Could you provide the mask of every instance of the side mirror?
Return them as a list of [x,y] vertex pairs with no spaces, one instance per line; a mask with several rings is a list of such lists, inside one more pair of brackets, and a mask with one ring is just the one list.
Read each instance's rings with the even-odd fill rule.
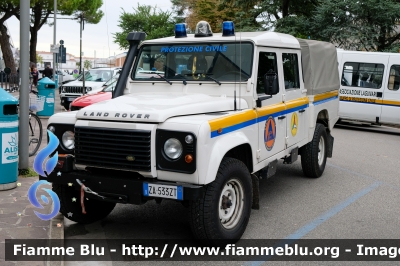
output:
[[274,95],[278,93],[279,91],[279,89],[278,76],[276,72],[272,70],[269,70],[264,76],[264,82],[265,94],[270,95]]

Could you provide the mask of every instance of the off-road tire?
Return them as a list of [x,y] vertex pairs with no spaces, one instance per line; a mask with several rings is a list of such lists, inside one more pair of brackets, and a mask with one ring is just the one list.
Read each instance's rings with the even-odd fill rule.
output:
[[[249,171],[245,164],[241,161],[231,158],[224,158],[221,163],[217,173],[216,179],[205,187],[203,196],[199,199],[190,203],[190,225],[194,236],[202,242],[207,244],[218,245],[237,242],[241,237],[245,230],[248,223],[251,211],[252,201],[252,183]],[[230,195],[228,202],[236,202],[228,208],[224,210],[223,206],[227,207],[226,202],[221,204],[221,200],[223,199],[223,195]],[[221,212],[229,215],[232,213],[238,215],[232,215],[230,219],[225,220],[221,219]],[[234,191],[237,193],[226,193]]]
[[[303,172],[305,176],[313,178],[317,178],[321,176],[324,171],[326,163],[327,157],[327,152],[328,148],[327,146],[328,142],[326,130],[325,126],[317,122],[315,129],[313,139],[306,145],[302,148],[301,159],[301,163]],[[321,140],[322,141],[323,151],[322,150],[319,158]]]
[[[82,214],[80,191],[76,190],[72,186],[55,184],[53,182],[52,189],[58,196],[60,200],[60,212],[67,218],[75,222],[83,224],[89,224],[100,220],[106,217],[115,207],[116,203],[99,200],[91,199],[87,200],[85,196],[84,202],[86,214]],[[72,201],[72,197],[76,199],[76,201]]]

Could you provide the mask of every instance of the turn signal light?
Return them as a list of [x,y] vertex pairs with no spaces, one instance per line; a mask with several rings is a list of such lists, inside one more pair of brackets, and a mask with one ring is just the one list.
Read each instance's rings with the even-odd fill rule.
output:
[[193,160],[193,156],[189,154],[185,156],[185,162],[187,163],[191,163]]

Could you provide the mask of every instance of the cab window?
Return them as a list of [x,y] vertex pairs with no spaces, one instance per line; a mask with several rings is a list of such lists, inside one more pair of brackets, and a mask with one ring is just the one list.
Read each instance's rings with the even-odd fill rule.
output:
[[283,70],[285,89],[287,89],[300,88],[299,75],[298,61],[298,57],[297,54],[289,53],[283,53],[282,56]]
[[278,72],[277,57],[276,53],[272,52],[260,52],[259,55],[259,61],[257,75],[257,94],[265,94],[264,83],[264,76],[268,73],[273,73],[275,74],[277,79],[278,79]]
[[400,65],[392,65],[390,71],[388,86],[388,89],[391,90],[395,91],[399,90],[400,80]]
[[360,87],[377,89],[381,88],[384,69],[384,64],[366,63],[350,62],[346,62],[344,65],[343,72],[341,80],[341,85],[344,86]]

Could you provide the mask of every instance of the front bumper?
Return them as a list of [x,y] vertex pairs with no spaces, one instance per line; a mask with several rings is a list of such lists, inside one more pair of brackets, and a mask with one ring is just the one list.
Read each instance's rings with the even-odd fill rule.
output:
[[[106,201],[121,203],[142,204],[156,197],[150,197],[144,196],[143,189],[143,183],[169,185],[180,185],[183,189],[183,201],[190,201],[198,199],[203,195],[203,186],[172,182],[158,181],[153,178],[146,178],[136,173],[124,173],[124,176],[118,175],[116,171],[111,175],[107,173],[107,169],[104,175],[98,172],[94,173],[87,171],[82,171],[62,172],[56,169],[47,177],[39,176],[39,180],[45,180],[52,183],[64,185],[72,185],[76,190],[80,190],[81,186],[77,183],[78,178],[84,185],[100,195],[106,197]],[[101,199],[97,196],[89,193],[85,193],[86,198]]]

